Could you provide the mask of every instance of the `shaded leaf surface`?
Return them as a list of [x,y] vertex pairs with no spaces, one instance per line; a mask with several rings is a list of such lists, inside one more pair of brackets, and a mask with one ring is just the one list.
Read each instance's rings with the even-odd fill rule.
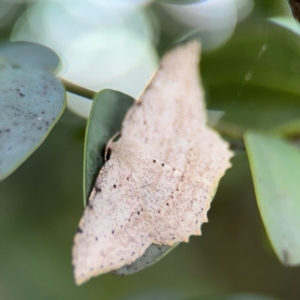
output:
[[83,182],[84,198],[84,205],[85,207],[89,195],[93,187],[95,179],[104,163],[103,156],[106,144],[112,136],[121,131],[122,122],[125,115],[130,106],[134,103],[134,99],[126,94],[112,90],[107,89],[98,93],[95,97],[91,110],[87,125],[85,142],[84,165],[84,178]]
[[250,129],[269,129],[294,119],[298,119],[300,114],[299,88],[300,76],[300,58],[299,53],[300,43],[285,29],[272,24],[266,24],[257,19],[251,19],[238,28],[229,42],[224,46],[215,51],[203,55],[201,71],[206,88],[209,109],[222,110],[226,111],[222,121]]
[[144,254],[131,264],[123,267],[117,270],[112,272],[113,274],[120,275],[127,275],[135,273],[153,264],[163,257],[176,247],[179,243],[173,246],[159,245],[153,244],[148,247]]
[[21,41],[23,42],[4,42],[0,43],[0,56],[4,57],[12,63],[19,65],[23,65],[30,66],[43,69],[50,72],[54,72],[57,70],[60,63],[60,59],[58,55],[54,51],[49,48],[37,43],[29,42]]
[[300,264],[300,187],[298,183],[300,176],[300,154],[298,150],[291,145],[280,139],[275,137],[250,132],[245,135],[245,142],[251,168],[259,210],[267,232],[276,254],[282,263],[286,265],[295,265]]
[[49,133],[57,120],[62,113],[65,106],[65,93],[62,84],[53,76],[45,71],[31,67],[25,67],[9,64],[3,58],[0,62],[0,180],[6,177],[10,174],[39,146]]

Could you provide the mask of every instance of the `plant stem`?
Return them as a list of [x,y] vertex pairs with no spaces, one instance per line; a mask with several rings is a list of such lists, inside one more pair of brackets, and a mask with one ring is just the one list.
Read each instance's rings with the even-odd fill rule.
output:
[[97,93],[93,91],[77,85],[73,83],[67,81],[61,78],[60,79],[61,81],[65,87],[68,92],[75,94],[88,99],[93,100],[93,99],[96,94]]

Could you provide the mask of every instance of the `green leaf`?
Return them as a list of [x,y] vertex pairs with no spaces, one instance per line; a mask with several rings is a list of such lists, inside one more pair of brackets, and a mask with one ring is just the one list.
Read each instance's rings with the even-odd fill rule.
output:
[[118,275],[129,275],[135,273],[148,267],[155,263],[166,255],[178,245],[180,244],[178,243],[172,246],[160,245],[153,244],[148,247],[143,255],[131,264],[123,267],[111,273]]
[[300,187],[299,183],[300,173],[300,153],[296,148],[279,138],[258,133],[248,132],[244,137],[253,178],[254,184],[259,210],[268,235],[275,252],[282,263],[289,266],[300,264]]
[[13,64],[31,66],[43,69],[52,73],[57,72],[61,62],[59,57],[54,51],[49,48],[37,43],[29,42],[25,42],[4,42],[0,43],[0,56],[4,57]]
[[299,58],[300,40],[296,38],[287,30],[272,24],[262,23],[260,19],[252,17],[237,28],[236,32],[227,44],[215,51],[203,54],[201,61],[201,71],[207,96],[208,108],[225,111],[223,122],[237,125],[246,129],[259,130],[265,130],[299,118],[300,112],[300,90],[299,86],[300,78],[300,62]]
[[277,135],[281,137],[285,137],[291,140],[296,139],[300,140],[299,139],[300,135],[300,121],[298,118],[297,120],[293,120],[278,126],[273,128],[271,131],[272,134]]
[[65,104],[65,93],[64,88],[60,82],[52,75],[44,70],[31,67],[26,67],[8,63],[0,57],[0,181],[8,176],[42,143],[64,110]]
[[237,125],[244,129],[259,130],[271,130],[272,128],[299,118],[300,112],[300,105],[299,96],[293,93],[278,91],[254,85],[247,85],[243,86],[236,84],[227,83],[225,84],[216,84],[210,91],[208,97],[209,98],[208,105],[209,108],[223,111],[226,111],[220,122],[221,127],[222,122]]
[[132,105],[135,102],[133,98],[123,93],[107,89],[101,91],[95,96],[88,121],[86,129],[84,156],[83,188],[84,196],[84,206],[86,206],[87,200],[100,170],[104,163],[103,154],[107,143],[112,136],[121,131],[122,123],[127,111]]

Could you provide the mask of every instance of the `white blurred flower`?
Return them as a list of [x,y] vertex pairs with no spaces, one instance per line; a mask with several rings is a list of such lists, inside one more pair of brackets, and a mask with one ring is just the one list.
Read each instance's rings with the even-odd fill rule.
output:
[[166,4],[161,4],[162,7],[175,19],[188,28],[197,31],[204,45],[203,45],[206,50],[210,50],[219,46],[224,43],[229,39],[233,32],[237,23],[246,17],[251,11],[253,7],[253,0],[212,0],[200,1],[202,0],[196,2],[184,5]]
[[[145,12],[141,9],[141,5],[147,1],[138,0],[132,1],[122,0],[122,7],[126,6],[127,10],[114,9],[119,1],[115,0],[110,2],[90,0],[86,1],[78,0],[60,0],[62,1],[40,2],[31,4],[28,9],[15,26],[11,39],[37,42],[45,45],[56,51],[61,57],[63,61],[63,68],[59,76],[69,81],[95,91],[99,91],[104,88],[110,88],[121,91],[137,98],[143,90],[157,67],[157,56],[152,42],[155,34]],[[83,117],[88,117],[91,102],[78,96],[68,94],[68,107]]]
[[[63,62],[63,67],[60,76],[69,81],[95,91],[99,91],[104,88],[109,88],[121,91],[136,98],[140,95],[156,70],[158,58],[153,45],[157,32],[152,20],[144,10],[144,6],[154,0],[54,0],[50,1],[38,0],[29,4],[27,9],[15,26],[11,39],[37,42],[45,45],[56,51],[60,56]],[[250,13],[253,6],[253,0],[206,0],[184,5],[164,4],[158,5],[176,20],[181,32],[196,31],[202,42],[204,49],[214,49],[227,41],[233,32],[236,24]],[[92,101],[68,93],[68,107],[83,117],[88,117]],[[175,34],[181,33],[177,29],[173,28]]]

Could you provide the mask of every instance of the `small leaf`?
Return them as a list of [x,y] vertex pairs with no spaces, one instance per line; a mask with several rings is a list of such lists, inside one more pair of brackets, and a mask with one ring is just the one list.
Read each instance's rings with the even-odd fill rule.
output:
[[95,96],[88,121],[86,131],[84,155],[84,176],[83,180],[84,202],[84,206],[86,206],[87,200],[100,170],[104,163],[103,154],[106,145],[110,138],[118,132],[120,132],[122,123],[128,109],[134,102],[133,98],[123,93],[107,89],[100,92]]
[[166,255],[178,245],[180,243],[178,243],[173,246],[159,245],[153,244],[149,246],[146,250],[144,254],[131,264],[123,267],[111,273],[118,275],[129,275],[137,272],[146,268],[155,263]]
[[300,264],[300,187],[299,183],[300,173],[300,153],[296,148],[279,138],[257,133],[249,132],[245,134],[245,142],[248,155],[253,178],[258,205],[267,233],[275,252],[282,263],[290,266]]
[[2,56],[12,63],[19,65],[36,67],[53,73],[57,70],[60,64],[60,59],[58,55],[54,51],[49,48],[37,43],[29,42],[25,42],[4,42],[0,43],[0,56]]
[[15,64],[11,65],[0,57],[0,181],[8,176],[42,143],[64,110],[65,104],[65,93],[62,84],[52,75],[43,70],[30,67],[19,66]]

